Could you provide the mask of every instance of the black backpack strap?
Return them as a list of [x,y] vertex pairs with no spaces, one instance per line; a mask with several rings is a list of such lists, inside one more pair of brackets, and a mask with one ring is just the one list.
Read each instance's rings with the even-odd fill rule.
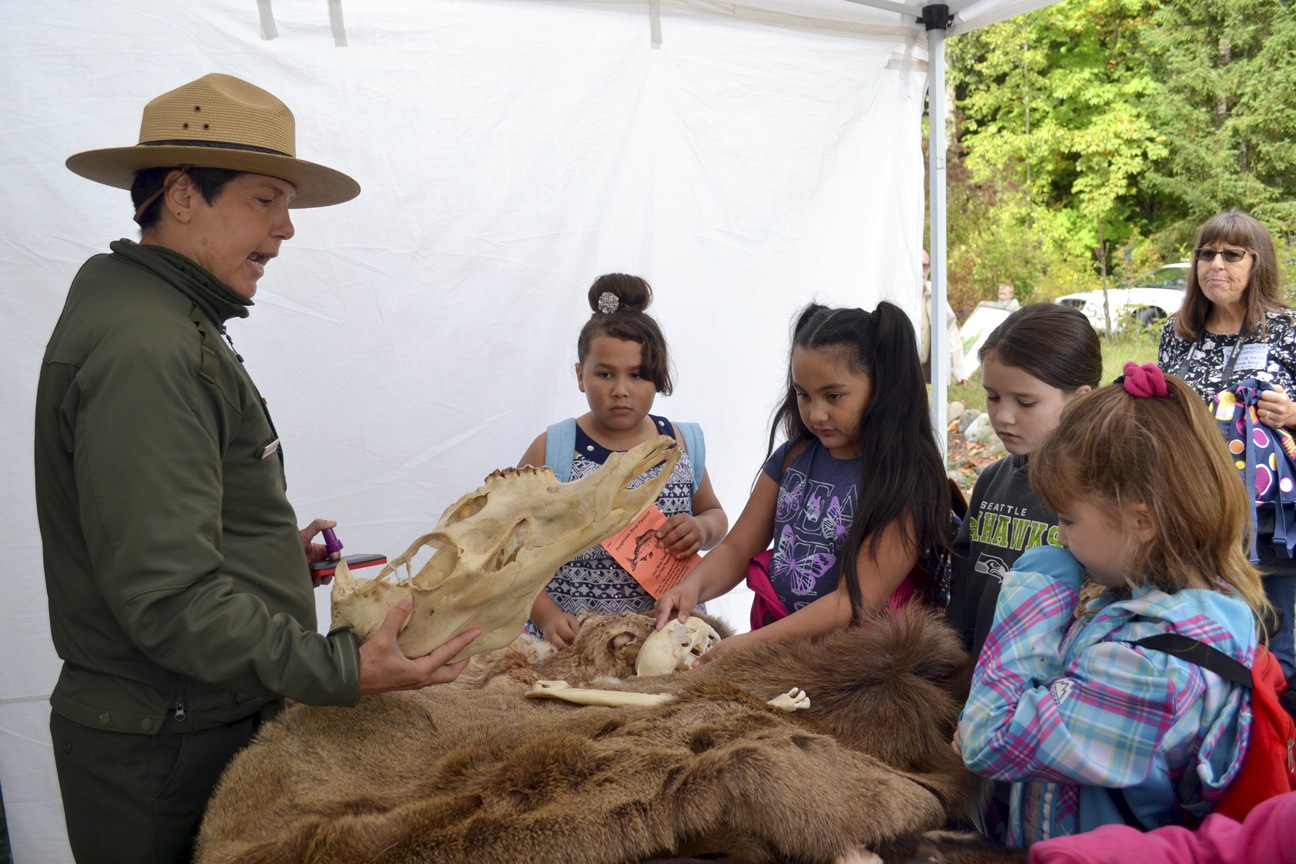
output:
[[1126,825],[1142,831],[1150,830],[1134,813],[1124,793],[1124,789],[1118,788],[1105,787],[1110,798],[1117,809]]
[[1190,637],[1172,633],[1161,633],[1129,643],[1136,646],[1149,648],[1173,655],[1213,672],[1222,678],[1249,689],[1253,687],[1251,670],[1240,662],[1217,649]]

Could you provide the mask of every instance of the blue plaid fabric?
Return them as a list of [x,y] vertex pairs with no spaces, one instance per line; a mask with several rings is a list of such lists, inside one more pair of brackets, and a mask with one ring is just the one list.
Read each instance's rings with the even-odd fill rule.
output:
[[1204,816],[1239,768],[1251,721],[1245,690],[1167,653],[1133,648],[1128,642],[1162,632],[1177,632],[1206,642],[1250,666],[1256,645],[1256,622],[1245,601],[1212,590],[1184,590],[1171,595],[1151,588],[1136,589],[1130,598],[1106,592],[1077,618],[1075,614],[1083,578],[1082,566],[1067,550],[1045,546],[1025,552],[1004,580],[992,627],[975,670],[970,697],[959,721],[959,736],[965,762],[974,773],[1013,784],[1008,842],[1016,846],[1123,821],[1103,787],[1124,788],[1131,806],[1147,826],[1181,821],[1185,812]]

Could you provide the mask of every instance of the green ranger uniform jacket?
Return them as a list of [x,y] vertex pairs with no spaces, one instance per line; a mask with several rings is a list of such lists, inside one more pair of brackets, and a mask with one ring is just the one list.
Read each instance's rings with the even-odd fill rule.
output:
[[173,251],[120,240],[84,265],[74,281],[43,359],[36,399],[35,482],[53,641],[64,664],[50,701],[55,712],[86,725],[119,732],[194,731],[241,719],[284,697],[310,704],[353,705],[359,700],[358,648],[352,633],[318,634],[311,580],[295,514],[286,497],[282,455],[264,402],[240,360],[222,339],[224,321],[247,315],[249,304],[199,266]]

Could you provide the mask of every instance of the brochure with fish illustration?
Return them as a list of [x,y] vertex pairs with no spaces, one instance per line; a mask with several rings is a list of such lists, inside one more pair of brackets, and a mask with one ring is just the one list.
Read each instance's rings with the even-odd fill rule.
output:
[[662,545],[656,533],[666,522],[668,517],[654,504],[623,530],[603,541],[604,549],[655,599],[677,586],[702,558],[696,553],[685,559],[679,559]]

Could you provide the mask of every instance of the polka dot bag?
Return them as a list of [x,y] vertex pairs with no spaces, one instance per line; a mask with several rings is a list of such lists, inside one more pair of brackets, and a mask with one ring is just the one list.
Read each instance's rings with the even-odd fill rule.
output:
[[1272,511],[1274,518],[1274,543],[1286,557],[1296,557],[1292,550],[1296,547],[1296,440],[1286,428],[1274,429],[1259,422],[1256,408],[1261,392],[1273,389],[1269,383],[1248,378],[1214,395],[1214,415],[1236,466],[1248,489],[1254,490],[1253,503],[1251,558],[1256,561],[1256,527],[1260,514]]

